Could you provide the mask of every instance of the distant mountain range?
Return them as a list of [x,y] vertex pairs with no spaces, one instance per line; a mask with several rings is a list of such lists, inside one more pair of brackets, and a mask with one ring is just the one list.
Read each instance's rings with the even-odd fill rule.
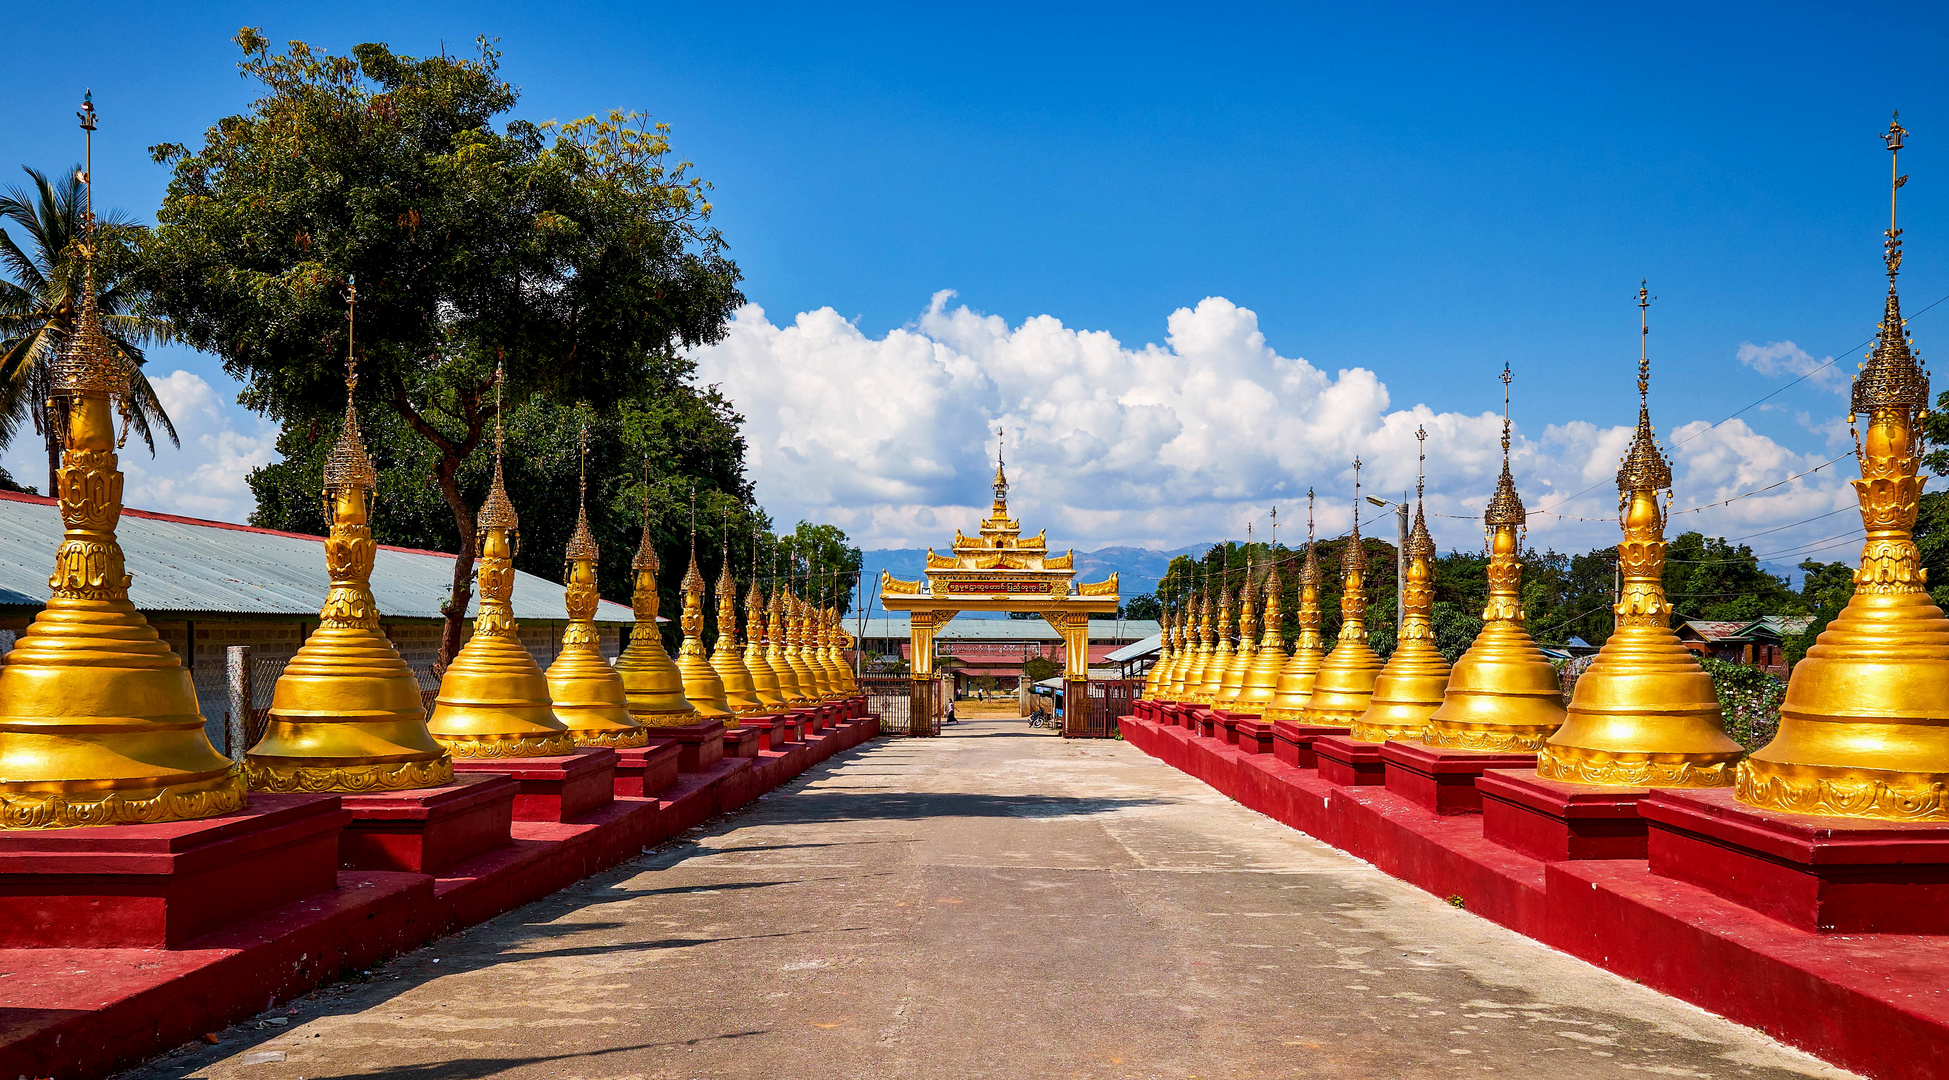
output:
[[[1088,552],[1078,551],[1076,555],[1077,581],[1101,581],[1114,572],[1119,575],[1119,593],[1126,598],[1153,591],[1172,558],[1185,554],[1202,554],[1210,545],[1198,545],[1168,551],[1124,546],[1115,546]],[[879,549],[863,551],[863,582],[868,593],[877,596],[877,584],[882,569],[906,581],[923,578],[926,549]],[[1006,617],[998,613],[968,613],[961,618]]]

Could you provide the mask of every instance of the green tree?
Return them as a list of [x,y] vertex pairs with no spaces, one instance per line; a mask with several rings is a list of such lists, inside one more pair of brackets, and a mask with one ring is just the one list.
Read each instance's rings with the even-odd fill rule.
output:
[[[31,189],[13,188],[0,198],[0,336],[0,449],[10,444],[22,425],[30,422],[43,439],[48,465],[48,492],[56,491],[55,477],[65,436],[66,410],[52,405],[52,364],[72,328],[84,284],[82,252],[87,233],[87,193],[78,166],[57,183],[33,168],[23,168],[32,181]],[[173,330],[167,321],[138,309],[139,290],[131,285],[134,248],[144,231],[115,211],[98,216],[94,235],[96,303],[130,384],[129,423],[151,453],[155,451],[154,429],[159,426],[173,445],[181,445],[175,429],[142,369],[146,359],[142,347],[170,342]]]
[[[768,590],[769,521],[753,500],[736,413],[720,394],[679,381],[619,405],[606,416],[533,398],[507,411],[505,482],[523,525],[516,567],[553,581],[561,578],[563,550],[574,525],[580,460],[576,451],[581,424],[588,424],[589,519],[601,550],[599,580],[605,599],[628,604],[633,580],[630,564],[641,538],[647,471],[650,535],[661,564],[660,591],[664,612],[676,611],[690,550],[689,492],[697,490],[699,567],[714,584],[728,535],[733,572],[742,592],[750,583],[754,530],[760,535],[758,573]],[[438,452],[389,410],[361,418],[362,431],[379,475],[372,524],[378,542],[430,550],[457,551],[461,543],[453,516],[432,478]],[[338,417],[285,425],[278,442],[283,459],[255,470],[249,480],[257,501],[253,525],[322,535],[328,526],[320,497],[323,463],[338,434]],[[472,506],[484,498],[492,472],[491,456],[480,453],[464,465],[456,479]]]
[[1162,604],[1154,593],[1144,593],[1132,596],[1126,599],[1119,611],[1119,618],[1135,620],[1154,620],[1160,618],[1162,613]]
[[256,29],[239,32],[242,72],[263,90],[245,113],[218,120],[195,151],[170,143],[152,149],[173,171],[155,231],[144,246],[147,283],[185,342],[216,354],[244,385],[243,402],[290,428],[329,418],[340,411],[348,293],[357,285],[362,413],[389,412],[430,449],[427,473],[453,519],[456,559],[442,655],[455,653],[472,588],[475,509],[462,477],[489,438],[500,392],[511,409],[535,397],[559,405],[585,403],[598,415],[689,375],[682,350],[721,338],[728,315],[743,300],[722,237],[708,223],[707,186],[671,157],[666,128],[622,112],[561,125],[493,121],[516,106],[517,90],[499,76],[499,54],[482,39],[475,56],[410,57],[367,43],[340,57],[295,41],[280,55]]
[[1663,582],[1667,596],[1679,618],[1715,620],[1748,620],[1770,615],[1796,615],[1809,613],[1804,598],[1791,590],[1783,579],[1762,569],[1749,546],[1688,531],[1669,541]]
[[822,606],[837,604],[841,616],[850,612],[864,557],[860,549],[852,545],[844,531],[833,525],[815,525],[801,520],[792,533],[777,536],[777,546],[782,561],[781,571],[790,566],[792,578],[797,584],[794,591]]

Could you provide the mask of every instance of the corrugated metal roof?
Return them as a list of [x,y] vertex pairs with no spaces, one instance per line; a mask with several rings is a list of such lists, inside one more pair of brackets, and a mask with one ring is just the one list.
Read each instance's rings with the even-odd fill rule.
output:
[[[957,619],[935,633],[936,642],[965,641],[1061,641],[1061,635],[1042,618],[1030,620],[1002,619]],[[1090,636],[1092,641],[1131,640],[1160,633],[1156,620],[1105,620],[1091,619]],[[906,619],[875,618],[865,620],[864,630],[858,630],[855,620],[847,619],[846,630],[863,639],[904,639],[910,635],[910,621]]]
[[[117,530],[132,580],[131,601],[144,612],[315,617],[329,589],[321,538],[138,511],[126,511]],[[50,593],[47,581],[63,530],[57,504],[51,499],[0,493],[0,605],[44,606]],[[381,610],[387,617],[438,619],[451,582],[454,555],[383,546],[376,555],[372,586]],[[565,587],[530,574],[517,571],[512,602],[517,620],[565,620]],[[631,609],[605,600],[595,616],[599,623],[634,623]]]
[[1162,643],[1161,631],[1106,655],[1105,660],[1118,663],[1123,663],[1160,652]]

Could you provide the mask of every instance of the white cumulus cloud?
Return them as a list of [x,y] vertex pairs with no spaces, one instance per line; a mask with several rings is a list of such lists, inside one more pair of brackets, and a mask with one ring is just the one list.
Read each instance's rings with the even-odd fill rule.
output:
[[[241,523],[247,521],[255,502],[246,480],[250,471],[275,459],[276,426],[263,419],[227,406],[207,381],[194,373],[181,369],[151,380],[158,398],[176,426],[182,445],[174,448],[158,433],[158,444],[153,461],[144,448],[124,448],[120,461],[126,474],[125,501],[129,507]],[[247,425],[245,431],[236,426],[239,419]]]
[[[970,531],[986,510],[997,427],[1006,429],[1012,510],[1029,529],[1048,528],[1052,542],[1087,549],[1114,543],[1168,548],[1239,535],[1277,503],[1288,540],[1302,524],[1307,488],[1318,488],[1321,535],[1343,533],[1351,519],[1352,459],[1360,457],[1365,492],[1394,497],[1415,484],[1415,429],[1429,430],[1429,510],[1438,543],[1463,548],[1479,542],[1478,515],[1500,471],[1501,415],[1456,413],[1394,401],[1390,389],[1366,369],[1323,370],[1268,346],[1255,313],[1219,296],[1170,313],[1163,342],[1130,347],[1106,332],[1072,328],[1045,314],[1014,323],[970,309],[943,290],[909,326],[872,338],[826,307],[777,325],[755,304],[738,311],[726,340],[695,353],[702,381],[719,384],[743,412],[759,496],[777,518],[837,523],[866,547],[943,546],[957,526]],[[1572,551],[1615,542],[1615,471],[1631,430],[1570,419],[1528,433],[1518,424],[1510,449],[1517,482],[1532,515],[1532,542]],[[1800,454],[1735,421],[1714,427],[1696,421],[1661,430],[1674,459],[1678,510],[1746,494],[1819,466],[1827,457]],[[1728,505],[1679,516],[1673,526],[1736,536],[1848,506],[1844,462]],[[1846,527],[1844,515],[1767,534],[1754,550],[1783,552]],[[1795,372],[1818,364],[1787,343],[1740,348],[1741,362]]]

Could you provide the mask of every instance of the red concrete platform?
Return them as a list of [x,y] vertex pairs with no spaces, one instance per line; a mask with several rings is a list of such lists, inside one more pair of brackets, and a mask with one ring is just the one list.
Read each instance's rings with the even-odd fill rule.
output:
[[1320,780],[1336,786],[1380,786],[1386,782],[1386,772],[1382,754],[1382,744],[1354,740],[1344,733],[1317,736],[1312,742]]
[[1243,752],[1250,754],[1272,754],[1274,749],[1273,725],[1254,716],[1247,716],[1234,720],[1235,738],[1234,743]]
[[652,737],[672,739],[680,746],[680,767],[683,772],[701,772],[715,765],[724,755],[723,738],[724,726],[721,721],[711,720],[676,726],[658,726],[653,729]]
[[816,708],[803,706],[789,711],[788,715],[798,720],[800,724],[801,736],[806,737],[816,735],[824,726],[822,717]]
[[[1643,861],[1612,859],[1542,861],[1485,838],[1485,815],[1440,815],[1376,786],[1333,787],[1306,770],[1135,718],[1124,718],[1120,726],[1130,744],[1206,782],[1239,802],[1373,863],[1376,867],[1492,921],[1733,1019],[1844,1067],[1886,1080],[1937,1080],[1949,1030],[1949,939],[1892,934],[1824,934],[1798,929],[1694,885],[1652,874]],[[1693,792],[1653,792],[1642,804],[1667,796]]]
[[1656,790],[1639,805],[1649,825],[1648,852],[1650,872],[1694,885],[1803,930],[1819,932],[1916,934],[1949,934],[1949,824],[1920,824],[1788,814],[1742,805],[1728,789]]
[[618,797],[653,797],[676,783],[679,775],[681,751],[679,744],[673,739],[652,738],[642,747],[617,750],[618,759],[614,776],[614,795]]
[[415,873],[342,872],[327,891],[247,917],[167,950],[133,948],[0,950],[0,1076],[75,1079],[105,1076],[328,982],[420,945],[430,934],[426,913],[433,901],[432,879]]
[[1303,724],[1292,721],[1280,720],[1273,722],[1274,754],[1280,760],[1296,767],[1311,769],[1317,768],[1317,757],[1313,745],[1314,741],[1321,736],[1346,734],[1348,729],[1328,726]]
[[508,776],[483,773],[461,774],[451,784],[425,789],[340,795],[341,802],[353,818],[341,834],[338,849],[339,868],[347,870],[405,871],[431,874],[487,850],[508,843],[519,784]]
[[762,730],[740,722],[738,727],[727,729],[723,734],[723,754],[728,757],[752,758],[756,756],[760,750],[764,748],[769,732],[769,726]]
[[757,715],[739,717],[740,727],[756,731],[760,736],[759,744],[753,754],[739,756],[754,756],[757,752],[772,749],[787,741],[785,718],[781,715]]
[[332,889],[337,879],[339,832],[351,819],[335,795],[253,794],[243,810],[198,821],[0,832],[0,948],[170,948],[238,920]]
[[524,821],[570,821],[604,807],[614,796],[614,774],[618,756],[612,748],[584,747],[566,755],[528,758],[455,758],[455,774],[498,774],[512,777],[520,786],[514,800],[514,819]]
[[1193,707],[1191,719],[1197,733],[1204,738],[1221,738],[1219,723],[1215,713],[1207,706],[1200,705]]
[[1430,747],[1418,741],[1392,740],[1384,744],[1381,755],[1385,765],[1387,789],[1413,803],[1440,815],[1481,813],[1482,800],[1474,782],[1489,769],[1534,771],[1537,754],[1476,751]]
[[[541,897],[605,867],[613,866],[715,814],[743,805],[839,749],[850,748],[877,735],[877,721],[856,720],[787,751],[720,760],[702,773],[684,773],[656,798],[623,797],[573,822],[514,821],[509,842],[462,860],[432,876],[402,872],[339,871],[333,885],[304,899],[239,919],[167,950],[140,948],[0,948],[0,1076],[58,1077],[69,1080],[103,1076],[417,945]],[[347,815],[332,796],[252,796],[249,813],[264,814],[292,802],[326,805],[335,830]],[[654,769],[677,753],[677,743],[665,742],[636,752]],[[113,830],[91,829],[87,838],[98,846]]]
[[1646,859],[1646,825],[1637,806],[1650,790],[1645,788],[1615,788],[1559,782],[1518,770],[1489,770],[1477,779],[1485,839],[1545,862],[1594,859]]

